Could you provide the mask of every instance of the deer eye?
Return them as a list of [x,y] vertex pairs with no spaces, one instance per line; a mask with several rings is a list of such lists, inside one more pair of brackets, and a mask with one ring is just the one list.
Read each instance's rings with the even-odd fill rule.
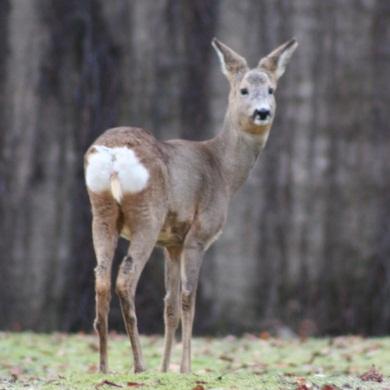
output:
[[274,91],[274,89],[270,87],[268,90],[269,94],[272,95]]
[[247,88],[242,88],[240,91],[241,95],[248,95],[249,92]]

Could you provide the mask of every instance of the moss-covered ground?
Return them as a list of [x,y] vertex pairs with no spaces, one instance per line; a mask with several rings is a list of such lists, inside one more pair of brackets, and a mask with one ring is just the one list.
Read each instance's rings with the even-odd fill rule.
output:
[[[330,339],[282,340],[272,338],[267,335],[248,335],[238,338],[231,336],[220,338],[195,338],[193,342],[193,374],[183,375],[178,373],[180,357],[180,344],[176,345],[170,374],[159,373],[159,368],[162,349],[162,338],[158,336],[143,337],[142,342],[148,371],[138,375],[133,374],[127,337],[110,333],[109,342],[109,362],[110,372],[106,374],[97,373],[97,338],[93,335],[83,335],[16,333],[0,333],[0,389],[115,389],[119,388],[204,390],[211,389],[290,389],[297,390],[320,389],[330,390],[339,389],[390,389],[390,338],[339,337]],[[371,373],[364,375],[370,369]]]

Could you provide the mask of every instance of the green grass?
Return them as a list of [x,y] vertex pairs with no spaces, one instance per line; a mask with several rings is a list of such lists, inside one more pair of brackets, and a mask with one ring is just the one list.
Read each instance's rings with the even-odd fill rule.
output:
[[[144,337],[142,341],[145,357],[149,370],[141,374],[133,374],[127,337],[121,335],[111,334],[109,338],[109,361],[110,373],[105,375],[96,372],[98,355],[97,348],[97,338],[93,335],[75,335],[55,334],[47,335],[27,333],[0,333],[0,389],[114,389],[121,388],[162,389],[220,389],[300,389],[320,389],[325,385],[332,385],[337,389],[390,389],[390,338],[381,338],[341,337],[332,339],[284,340],[269,338],[265,339],[250,335],[239,338],[231,336],[223,338],[198,338],[193,340],[193,373],[189,375],[182,375],[178,373],[180,357],[180,343],[175,348],[170,374],[163,374],[158,371],[162,349],[162,338],[158,336]],[[374,366],[383,376],[383,382],[362,381],[359,376]]]

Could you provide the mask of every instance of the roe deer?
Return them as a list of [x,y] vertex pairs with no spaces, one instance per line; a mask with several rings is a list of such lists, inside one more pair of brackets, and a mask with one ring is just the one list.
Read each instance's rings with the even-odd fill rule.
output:
[[199,273],[204,253],[221,232],[226,220],[230,199],[247,177],[259,153],[265,146],[275,114],[275,102],[274,93],[278,81],[297,46],[297,41],[293,39],[280,46],[261,60],[256,68],[249,70],[246,60],[217,39],[213,39],[212,44],[219,57],[223,71],[230,83],[229,101],[222,131],[212,139],[201,142],[182,140],[158,141],[148,132],[141,128],[120,127],[107,130],[91,146],[85,154],[85,178],[93,213],[92,231],[97,263],[95,271],[96,311],[95,328],[99,337],[100,371],[107,372],[107,335],[109,306],[111,295],[111,271],[113,258],[119,235],[130,241],[128,251],[120,266],[116,282],[116,292],[119,296],[122,314],[133,352],[135,373],[145,369],[138,331],[134,299],[139,277],[155,245],[164,247],[165,259],[165,280],[166,290],[164,314],[165,336],[162,370],[168,371],[173,342],[180,318],[182,325],[182,347],[181,372],[186,373],[191,371],[191,342],[195,302]]

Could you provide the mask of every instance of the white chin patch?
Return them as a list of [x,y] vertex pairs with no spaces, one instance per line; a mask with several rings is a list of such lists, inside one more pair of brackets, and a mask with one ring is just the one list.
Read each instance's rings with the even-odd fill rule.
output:
[[253,120],[254,124],[260,126],[264,126],[270,123],[269,119],[266,119],[262,120],[261,118],[257,117]]
[[124,193],[136,193],[141,191],[146,187],[149,177],[149,173],[145,166],[138,159],[133,150],[125,147],[120,147],[110,148],[100,145],[94,146],[95,152],[89,155],[88,159],[88,163],[86,171],[86,183],[88,188],[93,192],[100,192],[110,190],[115,199],[120,202]]

